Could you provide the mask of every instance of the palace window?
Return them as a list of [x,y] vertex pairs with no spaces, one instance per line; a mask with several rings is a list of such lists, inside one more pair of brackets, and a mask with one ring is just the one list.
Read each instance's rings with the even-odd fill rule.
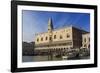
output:
[[44,38],[47,40],[48,38],[49,37]]
[[71,37],[69,36],[71,35],[67,34],[67,38]]
[[90,43],[90,39],[89,37],[89,41]]
[[49,40],[52,40],[52,37],[50,37]]
[[60,34],[60,39],[62,39],[62,36]]
[[88,48],[90,48],[90,45],[88,45]]
[[54,35],[54,39],[56,39],[56,35]]
[[39,38],[37,38],[37,43],[39,40]]
[[84,38],[84,42],[86,42],[86,38]]
[[43,38],[41,38],[41,41],[43,41]]
[[84,47],[88,46],[86,45],[85,43]]

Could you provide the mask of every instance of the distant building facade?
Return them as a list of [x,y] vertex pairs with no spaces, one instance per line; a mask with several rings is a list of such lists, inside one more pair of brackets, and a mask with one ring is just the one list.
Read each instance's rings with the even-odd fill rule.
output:
[[[86,34],[86,35],[84,34],[88,32],[83,30],[82,30],[72,26],[66,27],[55,29],[53,27],[52,19],[49,19],[48,24],[48,31],[47,32],[39,33],[35,35],[35,50],[57,50],[70,49],[75,48],[73,49],[79,48],[86,44],[83,39],[86,37],[86,38],[90,37],[90,36]],[[89,45],[89,42],[88,43]]]
[[85,33],[87,34],[83,34],[82,37],[82,47],[85,48],[90,48],[90,33]]

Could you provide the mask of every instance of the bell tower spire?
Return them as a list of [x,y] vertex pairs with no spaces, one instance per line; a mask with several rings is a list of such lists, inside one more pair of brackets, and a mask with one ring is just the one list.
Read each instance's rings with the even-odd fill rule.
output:
[[49,18],[48,25],[48,31],[52,31],[53,29],[53,25],[52,20],[53,19]]

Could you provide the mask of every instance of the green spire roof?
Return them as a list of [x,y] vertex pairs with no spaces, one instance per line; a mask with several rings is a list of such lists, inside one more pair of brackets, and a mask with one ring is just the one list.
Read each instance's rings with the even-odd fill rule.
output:
[[48,25],[48,29],[52,29],[51,30],[53,29],[53,25],[52,20],[53,19],[49,18]]

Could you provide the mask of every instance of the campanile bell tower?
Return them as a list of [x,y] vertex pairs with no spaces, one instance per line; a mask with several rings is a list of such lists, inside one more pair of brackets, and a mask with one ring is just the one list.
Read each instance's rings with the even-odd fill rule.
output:
[[53,25],[52,20],[53,19],[49,18],[48,25],[48,32],[52,32],[53,28]]
[[52,40],[52,36],[53,26],[52,20],[53,19],[49,18],[48,23],[48,30],[49,38],[49,42],[53,41]]

